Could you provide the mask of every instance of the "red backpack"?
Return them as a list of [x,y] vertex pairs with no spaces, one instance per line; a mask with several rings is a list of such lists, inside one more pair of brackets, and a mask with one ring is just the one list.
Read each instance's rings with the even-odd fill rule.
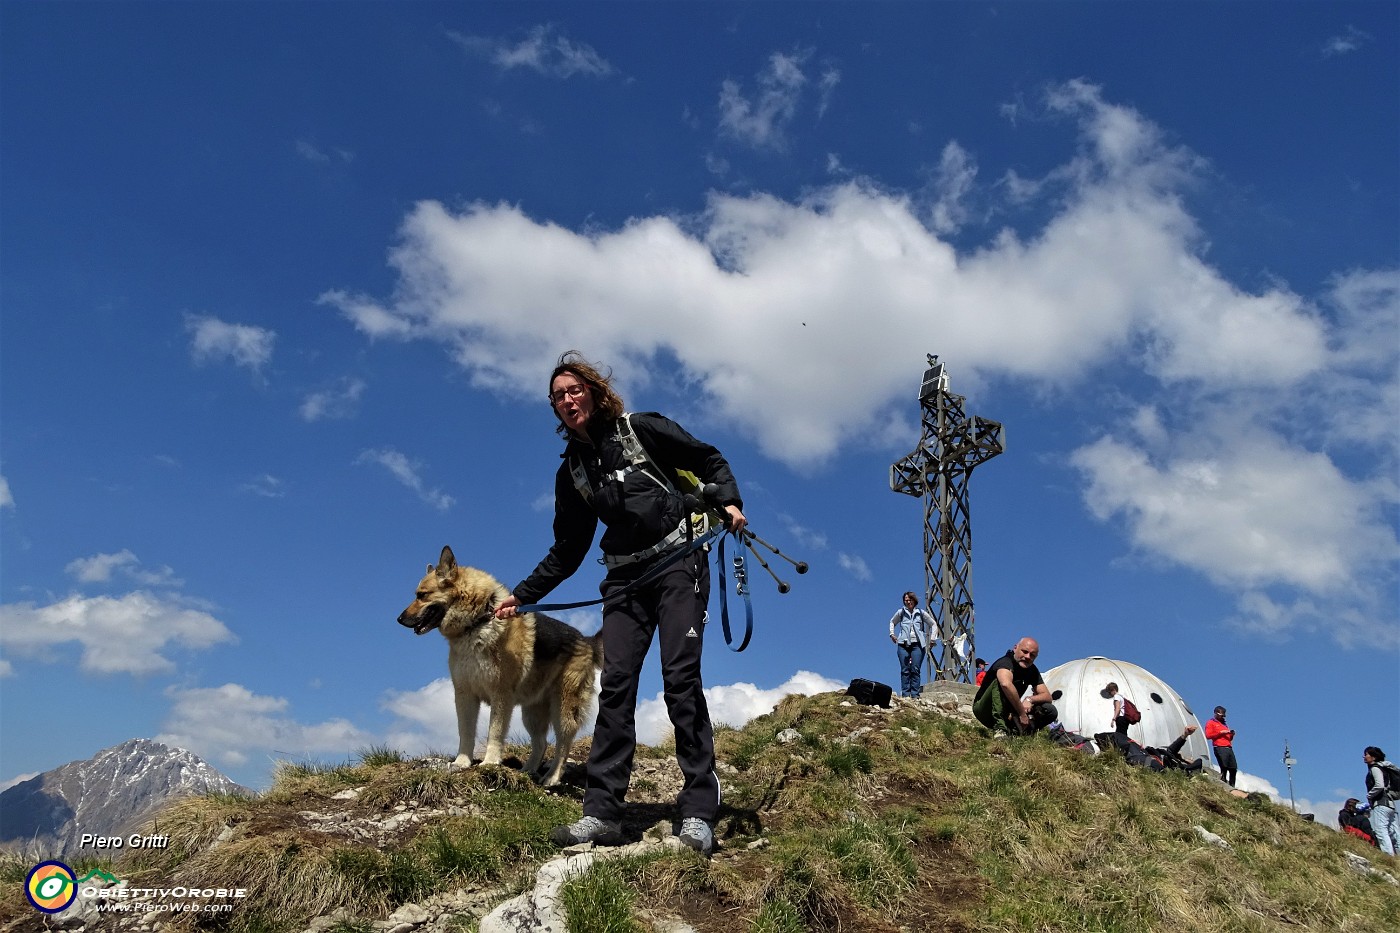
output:
[[1141,722],[1141,713],[1133,702],[1127,698],[1123,697],[1121,714],[1129,724],[1136,724]]

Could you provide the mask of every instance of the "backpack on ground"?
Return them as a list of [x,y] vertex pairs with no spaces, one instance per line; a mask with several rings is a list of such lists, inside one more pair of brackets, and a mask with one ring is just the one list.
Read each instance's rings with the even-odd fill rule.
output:
[[1141,722],[1141,713],[1133,702],[1126,697],[1122,697],[1122,710],[1121,714],[1126,720],[1128,724],[1136,724]]
[[845,694],[853,697],[860,704],[889,708],[893,689],[888,685],[863,678],[856,678],[851,681]]
[[1097,752],[1092,746],[1089,739],[1077,733],[1067,730],[1060,723],[1050,725],[1047,730],[1048,739],[1060,746],[1093,754]]

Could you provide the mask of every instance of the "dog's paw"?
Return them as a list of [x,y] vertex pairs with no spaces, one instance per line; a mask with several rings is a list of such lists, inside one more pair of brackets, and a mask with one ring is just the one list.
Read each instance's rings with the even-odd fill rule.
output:
[[469,755],[458,755],[451,764],[455,768],[461,768],[463,769],[472,767],[473,762]]

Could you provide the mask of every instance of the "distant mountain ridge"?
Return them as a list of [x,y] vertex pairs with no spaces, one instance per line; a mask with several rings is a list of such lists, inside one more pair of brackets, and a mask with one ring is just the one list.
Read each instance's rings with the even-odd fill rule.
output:
[[178,797],[194,794],[223,793],[253,794],[187,750],[172,747],[149,739],[137,738],[100,751],[90,759],[70,762],[0,792],[0,848],[45,856],[71,856],[88,850],[77,846],[83,834],[106,837],[125,837],[141,829],[142,820]]

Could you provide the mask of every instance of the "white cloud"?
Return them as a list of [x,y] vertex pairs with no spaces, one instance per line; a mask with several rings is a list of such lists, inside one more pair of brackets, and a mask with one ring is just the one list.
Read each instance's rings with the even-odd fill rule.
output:
[[[1326,595],[1335,618],[1373,616],[1392,632],[1398,549],[1384,510],[1400,499],[1396,489],[1400,271],[1349,270],[1324,294],[1309,301],[1281,283],[1246,289],[1207,263],[1205,243],[1184,197],[1203,175],[1203,163],[1135,111],[1108,103],[1096,86],[1075,80],[1049,90],[1046,112],[1077,127],[1079,146],[1042,178],[977,190],[973,153],[948,149],[945,226],[959,220],[952,208],[975,198],[1041,199],[1053,212],[1037,231],[1002,230],[980,247],[961,253],[938,235],[916,197],[853,178],[789,202],[760,192],[741,197],[714,192],[700,217],[640,216],[613,230],[574,230],[528,216],[518,206],[474,204],[456,213],[435,202],[420,202],[407,216],[390,260],[400,276],[390,302],[333,291],[322,297],[369,336],[445,343],[476,385],[531,398],[562,347],[581,346],[613,366],[623,387],[645,384],[654,359],[676,360],[710,417],[751,437],[765,454],[802,471],[817,470],[847,444],[907,447],[909,374],[930,347],[956,363],[954,391],[999,379],[1062,394],[1111,370],[1126,419],[1106,409],[1099,439],[1074,454],[1088,507],[1104,521],[1122,522],[1140,554],[1200,571],[1223,586],[1269,587],[1278,632],[1308,622],[1307,595]],[[774,98],[767,107],[735,97],[735,117],[753,122],[753,139],[775,139],[790,108],[781,91],[801,87],[799,57],[778,56],[768,73]],[[1322,547],[1297,561],[1304,536]]]
[[306,140],[298,140],[295,144],[295,150],[299,156],[305,160],[314,164],[327,165],[333,162],[346,163],[353,161],[355,155],[350,151],[339,148],[332,148],[328,151]]
[[708,171],[717,176],[722,177],[728,173],[730,168],[730,164],[727,159],[713,153],[706,152],[704,160],[705,166]]
[[[1276,801],[1280,799],[1280,794],[1276,787],[1264,778],[1242,771],[1238,771],[1236,778],[1235,788],[1240,791],[1264,793]],[[1286,805],[1286,796],[1282,799]]]
[[[458,744],[455,706],[450,678],[439,678],[415,691],[388,691],[381,702],[383,708],[398,718],[385,737],[388,746],[413,755],[431,751],[451,755],[456,755]],[[507,730],[507,742],[528,744],[528,736],[520,716],[520,710],[516,707]],[[480,754],[486,740],[490,708],[483,704],[478,717],[477,744],[474,754]],[[590,731],[593,713],[591,709],[586,718],[590,725],[586,732]]]
[[964,201],[973,188],[977,173],[977,163],[968,152],[955,142],[949,142],[943,150],[934,183],[934,203],[930,212],[930,226],[935,233],[946,234],[957,231],[967,220],[968,211]]
[[38,776],[42,772],[31,772],[17,775],[1,783],[0,784],[0,792]]
[[362,296],[351,295],[341,290],[329,290],[318,297],[318,303],[332,305],[354,321],[357,327],[370,338],[389,337],[404,339],[418,336],[417,331],[407,322],[382,308],[369,299]]
[[825,550],[829,541],[825,534],[802,525],[793,517],[785,513],[780,513],[777,517],[788,534],[796,540],[801,547],[813,550]]
[[251,481],[239,485],[239,491],[266,498],[280,498],[286,495],[283,480],[268,474],[264,474]]
[[1323,45],[1322,51],[1323,57],[1332,57],[1349,54],[1356,51],[1374,39],[1371,35],[1349,24],[1342,33],[1328,38]]
[[7,508],[13,509],[15,505],[14,501],[8,481],[3,475],[0,475],[0,509]]
[[0,658],[0,678],[11,677],[14,673],[13,666],[9,660]]
[[242,766],[255,751],[274,758],[302,761],[325,755],[346,755],[375,744],[373,737],[344,719],[333,719],[314,724],[299,723],[287,715],[289,704],[285,698],[257,695],[241,685],[230,683],[214,688],[191,688],[171,687],[166,692],[172,703],[172,709],[156,741],[185,748],[228,766]]
[[1339,592],[1353,584],[1357,572],[1396,557],[1396,538],[1365,487],[1349,481],[1325,454],[1300,451],[1277,436],[1222,438],[1214,452],[1176,450],[1156,458],[1140,447],[1108,436],[1075,452],[1070,461],[1086,477],[1085,502],[1099,519],[1123,516],[1135,545],[1200,572],[1223,587],[1255,587],[1282,584],[1321,594]]
[[602,607],[598,606],[552,612],[548,614],[579,630],[586,636],[591,636],[601,629],[602,621]]
[[84,597],[75,595],[43,607],[27,603],[0,604],[0,643],[11,656],[49,658],[58,647],[75,642],[82,648],[80,668],[92,673],[146,675],[173,671],[176,665],[162,653],[175,646],[197,650],[237,640],[224,624],[206,612],[189,606],[183,599],[137,591],[118,597]]
[[[798,671],[784,683],[772,689],[760,689],[750,682],[705,688],[704,692],[712,723],[741,728],[755,717],[771,712],[784,697],[794,694],[810,695],[844,689],[847,685],[807,671]],[[672,730],[663,694],[659,692],[655,697],[638,702],[636,723],[638,742],[655,746],[670,737]]]
[[103,582],[110,580],[114,568],[136,563],[138,559],[128,549],[116,554],[101,554],[88,558],[75,559],[65,567],[65,572],[84,583]]
[[1255,775],[1240,771],[1237,776],[1235,788],[1242,791],[1263,793],[1281,807],[1291,807],[1299,814],[1313,814],[1317,823],[1338,829],[1339,825],[1337,815],[1345,801],[1345,797],[1332,801],[1315,801],[1294,796],[1291,800],[1289,793],[1281,791],[1268,780]]
[[[784,149],[787,143],[786,134],[795,117],[802,90],[808,81],[801,68],[810,54],[808,50],[789,54],[776,52],[771,55],[766,68],[757,75],[757,89],[752,97],[746,97],[737,81],[726,80],[722,83],[719,100],[719,129],[727,136],[759,149]],[[822,78],[822,110],[832,89],[839,80],[839,72],[828,71]]]
[[128,548],[116,553],[95,555],[91,557],[74,559],[65,568],[65,572],[82,583],[97,583],[110,581],[116,572],[145,586],[180,586],[184,582],[175,578],[173,569],[167,566],[152,570],[143,569],[139,559]]
[[833,67],[827,67],[823,71],[817,85],[819,98],[817,106],[817,114],[819,119],[824,116],[834,92],[841,79],[840,70]]
[[[417,690],[387,693],[381,705],[399,719],[386,738],[389,746],[414,754],[429,750],[455,753],[457,745],[456,721],[450,679],[441,678]],[[712,722],[740,728],[757,716],[771,712],[784,697],[793,694],[809,695],[845,689],[845,684],[811,672],[799,671],[778,687],[765,690],[748,683],[711,687],[704,691]],[[671,727],[663,695],[659,693],[653,698],[639,701],[636,715],[637,739],[643,744],[656,745],[670,737]],[[513,714],[508,733],[511,742],[526,743],[528,739],[517,709]],[[488,711],[483,707],[478,726],[478,754],[485,741]],[[593,714],[591,709],[586,718],[588,724],[580,735],[591,734]]]
[[534,26],[525,39],[514,43],[501,39],[465,35],[449,30],[448,37],[469,53],[486,59],[503,71],[519,68],[526,68],[546,76],[565,79],[578,75],[605,77],[615,72],[613,66],[587,44],[570,39],[554,24]]
[[873,579],[873,575],[866,561],[861,557],[841,552],[837,554],[839,567],[851,574],[857,580],[861,582],[869,582]]
[[224,359],[257,372],[270,361],[276,334],[272,331],[251,325],[231,324],[211,316],[186,315],[186,331],[191,334],[191,354],[196,363]]
[[441,511],[445,511],[454,505],[456,499],[438,490],[427,486],[419,475],[420,465],[410,460],[403,454],[395,450],[388,448],[363,451],[355,461],[359,464],[367,463],[379,465],[386,469],[402,484],[417,494],[422,501]]
[[360,398],[366,387],[365,380],[346,377],[338,382],[335,386],[309,394],[303,401],[298,410],[300,417],[307,422],[329,419],[346,419],[354,416]]

